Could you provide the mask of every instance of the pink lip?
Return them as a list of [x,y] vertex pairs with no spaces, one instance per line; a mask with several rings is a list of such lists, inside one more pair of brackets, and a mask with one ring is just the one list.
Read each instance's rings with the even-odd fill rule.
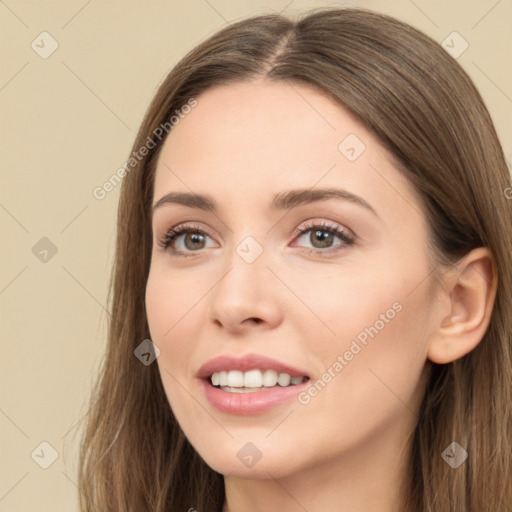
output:
[[247,355],[240,358],[229,356],[219,356],[209,361],[200,368],[197,374],[206,397],[210,404],[220,411],[229,414],[243,415],[260,414],[269,410],[292,399],[309,384],[309,380],[297,385],[284,387],[277,386],[272,388],[264,388],[260,391],[245,393],[234,393],[225,391],[211,385],[210,376],[215,372],[230,370],[248,371],[254,369],[266,370],[271,369],[279,373],[287,373],[291,376],[309,376],[306,372],[263,356],[257,355]]

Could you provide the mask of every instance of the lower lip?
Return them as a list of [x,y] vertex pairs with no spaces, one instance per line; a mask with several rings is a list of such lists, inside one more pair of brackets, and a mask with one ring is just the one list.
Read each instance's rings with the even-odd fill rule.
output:
[[202,385],[207,399],[215,408],[224,413],[239,415],[248,415],[264,413],[296,397],[307,385],[308,381],[293,386],[264,388],[260,391],[256,391],[244,393],[228,392],[216,387],[212,386],[208,380],[201,379]]

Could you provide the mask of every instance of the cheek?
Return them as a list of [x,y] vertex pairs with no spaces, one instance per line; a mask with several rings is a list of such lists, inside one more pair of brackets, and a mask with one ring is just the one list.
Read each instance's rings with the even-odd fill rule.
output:
[[179,272],[159,271],[158,267],[150,271],[146,288],[146,311],[151,338],[160,350],[160,355],[157,360],[165,387],[168,392],[172,391],[173,377],[180,382],[191,375],[190,363],[194,349],[193,339],[198,339],[202,323],[197,316],[204,314],[205,302],[201,300],[208,289],[203,282],[196,282],[192,279],[188,278],[186,282],[179,276]]
[[[318,424],[318,429],[325,419],[320,411],[328,411],[334,430],[339,429],[347,434],[347,439],[355,440],[398,418],[412,419],[422,395],[423,373],[425,369],[429,327],[429,310],[430,304],[428,284],[424,279],[428,274],[428,266],[405,261],[389,264],[382,260],[373,269],[366,265],[364,273],[345,275],[342,281],[324,280],[325,294],[316,293],[318,312],[323,312],[326,322],[335,334],[321,336],[324,343],[311,343],[310,350],[317,355],[321,368],[312,395],[303,397],[306,411],[319,411],[318,416],[311,414],[308,421]],[[312,330],[307,339],[314,340]]]
[[[364,344],[365,340],[387,338],[382,334],[398,328],[407,330],[410,326],[404,322],[405,317],[425,314],[428,307],[423,291],[419,286],[429,272],[425,257],[413,259],[398,259],[395,253],[383,253],[366,262],[346,268],[340,266],[323,273],[288,277],[295,283],[295,288],[302,291],[300,297],[313,314],[304,311],[304,321],[303,328],[309,328],[310,335],[306,339],[310,339],[314,350],[320,346],[328,353],[350,348],[350,342],[354,339],[358,339]],[[387,343],[392,344],[399,336],[388,338]],[[319,336],[324,340],[321,345],[315,341]]]
[[183,338],[175,334],[182,329],[188,318],[197,315],[197,311],[202,307],[201,301],[208,289],[208,284],[203,280],[196,279],[185,272],[171,271],[161,262],[151,267],[146,287],[146,309],[149,327],[155,343],[159,340],[166,344],[171,340],[178,341]]
[[204,305],[200,300],[207,290],[204,285],[190,286],[192,280],[188,279],[186,283],[176,272],[160,271],[157,266],[151,269],[146,288],[146,309],[151,339],[160,350],[160,354],[156,361],[166,396],[170,406],[183,429],[190,433],[191,426],[187,419],[196,418],[202,414],[195,401],[189,398],[193,391],[190,384],[193,377],[193,370],[190,363],[193,359],[195,347],[193,340],[198,339],[201,326],[198,316]]
[[[380,401],[383,394],[387,394],[393,400],[397,400],[387,386],[405,397],[413,392],[425,365],[429,329],[428,325],[430,302],[427,277],[429,273],[428,261],[419,251],[415,258],[397,258],[397,251],[381,254],[370,262],[365,262],[360,272],[336,269],[319,279],[305,279],[296,286],[307,291],[306,302],[322,322],[309,315],[310,321],[302,325],[302,332],[308,333],[303,338],[309,342],[308,350],[318,362],[318,373],[323,374],[330,369],[336,376],[328,386],[335,393],[350,391],[352,398],[345,398],[345,402],[364,404],[373,403],[376,396]],[[340,400],[333,394],[324,393],[325,402]]]

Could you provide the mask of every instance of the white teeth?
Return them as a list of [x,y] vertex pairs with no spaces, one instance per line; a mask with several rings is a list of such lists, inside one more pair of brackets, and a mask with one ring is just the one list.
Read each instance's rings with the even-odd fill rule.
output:
[[289,385],[291,380],[291,376],[288,374],[284,373],[280,373],[278,379],[278,384],[281,386],[287,386]]
[[262,387],[263,383],[263,379],[261,371],[257,370],[252,370],[244,373],[244,386],[247,388],[258,388]]
[[278,376],[277,372],[273,370],[266,370],[263,375],[262,378],[262,383],[264,387],[272,387],[276,385],[277,384]]
[[222,387],[221,390],[236,393],[249,393],[259,391],[259,388],[253,388],[239,387],[241,388],[233,387]]
[[244,385],[244,374],[240,371],[229,371],[227,375],[227,385],[230,387],[243,387]]
[[246,372],[234,371],[236,370],[216,372],[212,374],[210,379],[213,386],[219,386],[222,388],[230,388],[224,390],[235,392],[245,392],[241,389],[256,390],[265,387],[275,387],[277,384],[282,387],[301,384],[307,378],[299,376],[292,377],[286,373],[278,373],[274,370],[267,370],[263,371],[254,369]]

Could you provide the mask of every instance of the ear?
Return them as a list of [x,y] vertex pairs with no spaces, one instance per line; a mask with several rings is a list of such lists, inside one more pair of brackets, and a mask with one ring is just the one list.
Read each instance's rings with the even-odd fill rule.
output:
[[495,299],[497,286],[497,271],[492,253],[486,248],[477,248],[469,253],[443,276],[440,284],[441,302],[443,306],[438,324],[432,334],[428,349],[427,356],[434,363],[445,364],[459,359],[474,349],[481,341],[489,325]]

